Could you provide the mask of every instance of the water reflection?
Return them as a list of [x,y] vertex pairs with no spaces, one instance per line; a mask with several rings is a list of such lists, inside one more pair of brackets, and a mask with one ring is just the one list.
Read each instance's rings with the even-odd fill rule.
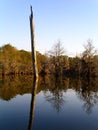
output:
[[46,101],[50,102],[54,109],[59,113],[61,109],[62,108],[64,103],[63,94],[63,85],[62,78],[54,78],[54,85],[52,87],[54,88],[52,89],[51,90],[46,92],[45,95],[45,97]]
[[98,84],[95,83],[97,83],[96,79],[93,79],[89,80],[85,80],[87,81],[83,80],[82,81],[81,91],[79,91],[79,95],[80,99],[84,101],[84,103],[83,107],[85,111],[89,114],[91,113],[94,106],[94,104],[95,106],[97,102],[98,104],[98,91],[97,93],[98,89],[98,85],[97,87]]
[[32,87],[33,85],[33,91],[35,91],[34,88],[35,88],[34,85],[38,87],[37,88],[36,92],[37,94],[41,92],[42,91],[44,92],[44,96],[46,101],[48,101],[57,112],[60,112],[60,110],[63,106],[63,103],[64,105],[66,99],[64,97],[63,93],[67,91],[67,89],[72,89],[76,91],[79,99],[84,101],[83,109],[88,113],[91,113],[94,105],[97,103],[98,103],[98,78],[94,79],[89,80],[91,81],[86,80],[78,79],[62,78],[56,78],[52,76],[49,76],[39,77],[39,81],[33,82],[32,84],[32,77],[24,76],[26,77],[19,76],[21,77],[7,77],[4,79],[0,80],[0,98],[7,101],[11,100],[13,98],[18,95],[22,95],[28,93],[32,94],[33,96]]
[[91,79],[90,81],[88,80],[78,79],[74,79],[64,78],[66,79],[58,78],[60,79],[53,77],[47,77],[49,78],[45,77],[43,78],[41,77],[40,83],[38,87],[38,89],[39,93],[42,89],[44,92],[44,96],[46,100],[46,101],[50,102],[50,103],[54,109],[58,112],[60,112],[60,111],[63,106],[63,103],[64,105],[66,99],[64,97],[63,92],[66,92],[68,88],[69,89],[72,89],[76,91],[78,96],[78,99],[79,97],[81,101],[82,99],[84,103],[83,108],[89,115],[91,113],[94,106],[98,101],[98,81],[97,77],[96,79]]
[[[96,130],[98,129],[98,126],[95,120],[98,118],[98,115],[96,115],[96,111],[98,106],[98,78],[93,79],[89,80],[69,78],[67,77],[60,78],[56,78],[52,76],[39,77],[39,80],[34,81],[32,77],[23,77],[19,76],[21,77],[6,77],[5,79],[1,79],[0,82],[0,98],[1,98],[0,102],[0,106],[2,106],[2,102],[5,101],[11,101],[15,96],[17,100],[17,95],[22,95],[27,94],[31,95],[31,100],[32,101],[28,100],[30,103],[30,112],[28,112],[28,126],[28,130],[36,130],[35,126],[40,127],[42,120],[46,122],[46,124],[52,122],[57,122],[54,119],[61,123],[56,124],[65,128],[64,121],[67,120],[67,124],[71,124],[69,123],[75,120],[71,117],[73,117],[78,114],[77,119],[76,117],[76,122],[78,122],[81,124],[84,123],[85,125],[85,122],[81,122],[84,120],[89,122],[86,123],[93,121],[90,118],[88,119],[87,115],[92,115],[93,119],[95,119],[92,124],[95,123],[96,127]],[[22,109],[21,108],[20,113],[24,110]],[[79,122],[79,118],[81,118],[81,121]],[[39,115],[36,113],[39,112]],[[80,112],[82,113],[80,115],[79,111]],[[36,98],[36,102],[35,104],[35,100]],[[2,112],[1,108],[0,112]],[[12,115],[16,117],[18,116]],[[86,127],[90,129],[88,126]],[[14,106],[10,106],[13,107],[14,109]],[[17,102],[19,102],[18,99]],[[6,112],[7,114],[7,109]]]
[[29,123],[28,130],[32,130],[34,117],[34,111],[35,107],[36,93],[38,81],[38,77],[35,81],[34,79],[33,82],[32,95],[31,101],[30,112]]
[[7,101],[11,100],[13,98],[18,95],[22,95],[27,93],[31,93],[32,91],[32,77],[24,76],[19,76],[15,77],[11,76],[9,76],[5,77],[5,78],[0,80],[0,98]]

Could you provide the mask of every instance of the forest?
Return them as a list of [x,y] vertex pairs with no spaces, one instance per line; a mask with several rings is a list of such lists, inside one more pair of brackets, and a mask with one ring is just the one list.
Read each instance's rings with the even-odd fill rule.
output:
[[[41,53],[37,51],[37,61],[38,71],[39,75],[44,75],[51,74],[57,76],[55,77],[62,76],[81,77],[87,78],[94,77],[98,76],[98,57],[97,52],[93,45],[91,40],[88,40],[86,45],[84,45],[84,51],[80,54],[73,57],[70,57],[65,54],[65,50],[60,41],[57,42],[49,51],[44,54],[41,54]],[[19,50],[11,45],[12,44],[6,44],[0,47],[0,76],[13,75],[33,75],[32,58],[32,53],[24,50]]]

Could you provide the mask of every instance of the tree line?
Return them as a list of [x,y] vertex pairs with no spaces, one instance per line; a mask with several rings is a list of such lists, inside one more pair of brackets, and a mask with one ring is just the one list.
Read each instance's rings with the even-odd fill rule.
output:
[[[81,55],[73,57],[70,57],[65,54],[64,48],[59,40],[56,44],[55,44],[51,50],[44,54],[41,54],[41,53],[37,51],[37,60],[38,70],[39,74],[43,75],[48,74],[52,74],[58,77],[59,76],[63,75],[64,76],[79,76],[87,78],[98,76],[98,56],[94,47],[91,40],[88,40],[86,45],[84,45],[84,50],[81,54]],[[32,57],[31,52],[30,52],[23,50],[19,50],[14,47],[10,44],[3,45],[5,46],[0,47],[0,75],[4,76],[7,75],[18,75],[16,74],[23,75],[31,75],[33,74],[32,61]]]

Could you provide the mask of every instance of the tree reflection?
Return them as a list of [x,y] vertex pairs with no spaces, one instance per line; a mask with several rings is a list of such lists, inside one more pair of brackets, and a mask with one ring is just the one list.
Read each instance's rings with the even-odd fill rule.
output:
[[80,93],[80,97],[84,102],[84,103],[83,107],[88,114],[92,113],[92,110],[95,104],[98,103],[98,93],[96,91],[95,83],[95,79],[92,79],[88,80],[84,80],[82,81],[82,85]]
[[45,97],[46,101],[50,102],[54,109],[59,113],[64,103],[63,94],[63,90],[62,92],[63,88],[62,79],[60,79],[60,76],[59,78],[55,78],[54,86],[53,89],[52,89],[46,93],[45,92]]
[[32,96],[31,100],[30,111],[29,123],[28,130],[32,130],[33,122],[34,118],[34,114],[35,104],[36,97],[36,93],[37,87],[38,79],[39,78],[35,79],[34,78],[33,83]]
[[18,95],[22,95],[27,93],[31,93],[32,91],[32,77],[28,76],[15,76],[17,77],[13,76],[6,76],[5,78],[0,80],[0,98],[7,101],[11,100],[13,98]]
[[[33,81],[33,87],[33,92],[32,89],[32,77],[26,76],[6,77],[5,78],[5,79],[0,80],[0,98],[7,101],[11,100],[13,98],[18,95],[22,95],[27,93],[31,94],[32,93],[32,99],[36,90],[36,92],[37,94],[43,91],[46,101],[48,101],[57,112],[60,112],[62,108],[65,101],[64,96],[64,94],[66,94],[67,89],[73,89],[78,94],[78,98],[83,101],[83,109],[89,114],[91,113],[94,107],[98,102],[98,78],[89,79],[91,80],[85,79],[79,79],[63,77],[54,77],[52,75],[41,77],[39,76],[39,81]],[[38,86],[36,87],[34,87],[34,86]],[[34,89],[37,88],[37,90]]]

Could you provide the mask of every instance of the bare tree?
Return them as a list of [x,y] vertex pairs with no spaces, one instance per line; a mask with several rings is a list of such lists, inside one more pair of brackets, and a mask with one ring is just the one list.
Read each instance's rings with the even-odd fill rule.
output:
[[94,63],[93,58],[94,60],[94,56],[96,53],[96,49],[95,51],[93,44],[92,46],[92,42],[90,39],[88,40],[86,45],[84,45],[84,49],[85,49],[83,53],[82,54],[82,73],[88,77],[90,77],[94,75]]
[[84,45],[84,49],[85,49],[83,53],[83,59],[84,57],[87,61],[87,58],[89,61],[92,57],[93,59],[93,57],[96,53],[96,49],[95,51],[94,47],[92,43],[92,40],[90,39],[89,38],[86,45]]
[[55,71],[53,72],[57,75],[62,73],[62,69],[63,65],[62,67],[64,57],[63,59],[63,57],[65,50],[64,52],[64,47],[62,45],[60,41],[58,41],[53,47],[53,49],[49,51],[50,61],[50,62],[52,66],[50,66],[54,69],[51,69]]
[[61,41],[59,41],[52,47],[54,48],[50,51],[50,55],[57,57],[58,57],[64,54],[65,50],[64,52],[64,47],[62,46]]

